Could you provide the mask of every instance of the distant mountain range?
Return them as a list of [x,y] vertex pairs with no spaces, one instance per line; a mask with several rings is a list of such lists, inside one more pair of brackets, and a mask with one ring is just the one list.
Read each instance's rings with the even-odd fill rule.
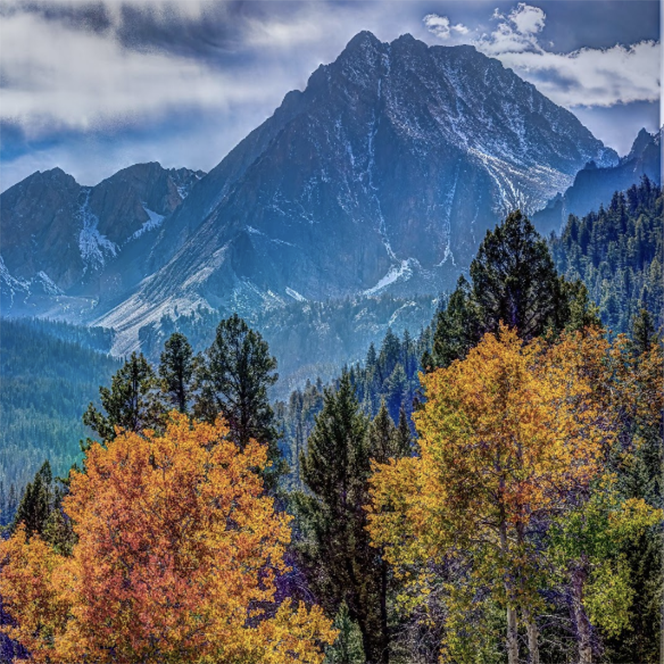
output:
[[517,206],[529,214],[540,212],[543,227],[560,227],[567,212],[582,207],[616,183],[638,181],[639,169],[649,169],[651,135],[640,133],[631,154],[622,160],[587,130],[574,115],[553,103],[499,62],[483,55],[470,46],[429,46],[407,35],[387,44],[364,31],[352,39],[336,61],[313,72],[304,91],[289,92],[273,115],[234,148],[210,173],[162,169],[157,163],[128,167],[95,187],[83,187],[59,169],[33,175],[0,195],[0,305],[3,315],[47,315],[116,329],[115,353],[125,353],[137,347],[141,328],[153,329],[164,317],[193,312],[200,307],[247,315],[289,303],[388,294],[404,297],[436,293],[450,286],[467,266],[486,230]]
[[134,165],[120,171],[94,187],[82,186],[59,168],[35,173],[0,195],[0,304],[3,314],[42,315],[81,320],[94,316],[97,310],[124,296],[146,276],[146,258],[164,219],[178,208],[196,182],[206,174],[185,169],[166,170],[156,163]]
[[623,157],[615,167],[600,167],[592,161],[576,174],[573,185],[550,201],[544,209],[533,215],[533,221],[541,232],[560,231],[570,215],[582,216],[593,210],[598,210],[601,205],[607,206],[614,192],[627,190],[631,185],[639,182],[641,176],[645,175],[654,182],[661,183],[661,165],[662,131],[653,135],[642,129],[635,140],[628,155]]

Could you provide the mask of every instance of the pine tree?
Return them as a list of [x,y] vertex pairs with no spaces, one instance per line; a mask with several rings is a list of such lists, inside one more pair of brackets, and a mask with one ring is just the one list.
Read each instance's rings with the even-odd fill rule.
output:
[[634,350],[636,355],[641,355],[649,351],[657,338],[655,329],[652,317],[647,309],[642,307],[638,315],[634,315],[632,326],[632,337],[634,345]]
[[487,332],[496,333],[501,322],[517,331],[522,339],[529,340],[548,331],[560,332],[567,326],[574,314],[576,325],[597,320],[580,283],[569,284],[558,276],[547,243],[537,232],[529,220],[517,209],[492,231],[488,231],[470,267],[471,285],[462,275],[446,306],[441,309],[436,318],[432,354],[423,356],[423,365],[427,371],[439,367],[448,367],[455,359],[463,359]]
[[[116,435],[116,426],[128,431],[138,432],[147,429],[160,428],[166,408],[159,397],[157,389],[157,379],[151,366],[143,355],[134,352],[112,379],[111,388],[100,387],[101,404],[107,415],[100,412],[91,402],[83,416],[83,422],[97,433],[104,442],[112,441]],[[90,440],[82,445],[84,449],[89,448]]]
[[365,659],[368,664],[384,663],[389,661],[389,637],[387,633],[383,594],[384,569],[378,551],[370,546],[364,507],[368,500],[368,478],[370,474],[371,446],[367,435],[369,424],[367,417],[362,414],[348,374],[343,374],[337,391],[325,391],[323,409],[316,419],[316,424],[309,438],[307,452],[301,458],[302,477],[309,492],[297,494],[296,501],[300,524],[305,538],[300,548],[303,566],[319,600],[332,614],[336,614],[345,602],[351,619],[357,622],[361,633]]
[[174,405],[182,413],[186,413],[188,408],[188,402],[190,398],[190,385],[193,374],[193,351],[185,335],[175,331],[165,343],[164,351],[160,356],[159,374],[163,382],[163,389]]
[[270,355],[268,345],[259,333],[251,329],[236,313],[218,324],[214,342],[198,360],[196,371],[196,381],[199,392],[194,403],[194,415],[212,423],[220,413],[229,425],[231,439],[244,449],[252,438],[269,446],[268,456],[272,464],[265,477],[267,486],[275,488],[278,475],[285,471],[284,463],[278,448],[274,414],[268,398],[268,388],[275,384],[278,378],[276,359]]
[[467,353],[479,340],[481,336],[481,326],[479,310],[474,298],[471,286],[462,274],[458,279],[456,289],[451,295],[446,306],[439,311],[437,315],[431,360],[423,360],[423,364],[426,370],[434,367],[447,366],[456,359],[463,358]]
[[511,328],[518,330],[520,336],[528,340],[543,333],[554,317],[558,298],[558,277],[547,244],[538,234],[529,220],[518,210],[509,215],[503,224],[498,225],[494,231],[488,231],[470,268],[474,298],[480,307],[482,322],[482,332],[496,332],[501,321]]
[[45,461],[37,473],[33,481],[27,485],[18,507],[12,526],[14,532],[19,524],[24,524],[27,538],[35,534],[42,535],[45,529],[46,523],[53,508],[52,473],[49,462]]

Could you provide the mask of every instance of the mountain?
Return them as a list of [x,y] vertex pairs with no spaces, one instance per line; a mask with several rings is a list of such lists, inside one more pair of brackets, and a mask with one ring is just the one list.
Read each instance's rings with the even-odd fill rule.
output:
[[577,171],[591,160],[605,167],[617,163],[616,152],[604,147],[571,113],[557,106],[496,60],[484,56],[470,46],[430,47],[406,34],[388,45],[366,31],[355,36],[335,62],[318,68],[303,92],[290,92],[272,117],[255,130],[206,176],[176,212],[164,221],[147,263],[153,273],[130,298],[95,321],[119,329],[130,349],[138,329],[176,310],[189,311],[201,305],[244,312],[294,301],[390,293],[397,295],[437,292],[455,281],[459,271],[468,264],[484,231],[515,206],[533,212],[571,184]]
[[205,174],[184,169],[163,169],[158,163],[136,164],[120,171],[94,187],[81,186],[60,168],[34,174],[9,189],[0,196],[0,233],[2,240],[0,263],[0,305],[4,314],[59,314],[74,319],[84,311],[99,306],[100,300],[111,302],[126,295],[146,275],[143,257],[147,255],[157,229],[164,219],[178,208],[193,186]]
[[573,184],[564,193],[558,195],[550,201],[544,209],[533,215],[533,222],[542,233],[559,232],[567,221],[569,215],[581,216],[608,203],[616,191],[625,191],[641,179],[644,174],[656,184],[661,184],[661,160],[662,130],[653,135],[642,128],[635,140],[629,153],[614,166],[599,167],[593,160],[577,173]]

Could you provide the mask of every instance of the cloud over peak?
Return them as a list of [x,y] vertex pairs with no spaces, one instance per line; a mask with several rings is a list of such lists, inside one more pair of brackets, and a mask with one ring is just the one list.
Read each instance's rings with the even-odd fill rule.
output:
[[[627,46],[617,44],[609,48],[582,48],[565,53],[552,51],[552,45],[542,41],[541,35],[546,25],[547,14],[539,7],[520,2],[506,14],[496,9],[490,19],[496,24],[489,33],[466,29],[467,38],[453,39],[457,43],[463,41],[475,45],[478,50],[501,61],[504,65],[513,69],[523,78],[536,85],[541,92],[558,104],[571,108],[582,106],[604,107],[641,101],[652,102],[659,100],[661,47],[658,41],[646,40]],[[452,38],[452,27],[447,17],[428,14],[422,21],[429,31],[441,40]]]

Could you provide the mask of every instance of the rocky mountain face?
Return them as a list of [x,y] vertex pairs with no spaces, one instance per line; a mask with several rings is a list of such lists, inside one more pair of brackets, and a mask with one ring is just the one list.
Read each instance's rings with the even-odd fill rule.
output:
[[559,232],[571,214],[581,217],[592,210],[598,210],[600,205],[607,205],[615,191],[625,191],[633,184],[638,183],[643,175],[659,185],[662,177],[661,149],[663,129],[653,135],[642,129],[637,136],[628,155],[624,156],[615,166],[601,167],[591,161],[577,174],[572,185],[563,194],[559,194],[550,201],[546,207],[533,216],[533,221],[540,231],[547,234],[552,231]]
[[62,314],[75,319],[85,311],[127,295],[147,273],[145,258],[163,220],[177,209],[204,173],[181,169],[166,170],[156,163],[134,165],[115,174],[94,187],[81,186],[72,177],[58,168],[45,172],[37,172],[0,195],[0,295],[3,314]]
[[271,118],[253,132],[199,183],[194,193],[162,225],[148,261],[153,274],[131,298],[98,319],[98,323],[129,331],[154,321],[178,307],[180,311],[201,305],[243,312],[296,300],[320,300],[349,295],[432,293],[451,285],[471,259],[485,231],[516,206],[532,213],[573,182],[576,172],[591,160],[604,167],[618,162],[615,152],[604,147],[572,114],[557,106],[509,70],[469,46],[429,47],[407,35],[387,44],[366,32],[357,35],[334,63],[318,68],[303,92],[290,92]]

